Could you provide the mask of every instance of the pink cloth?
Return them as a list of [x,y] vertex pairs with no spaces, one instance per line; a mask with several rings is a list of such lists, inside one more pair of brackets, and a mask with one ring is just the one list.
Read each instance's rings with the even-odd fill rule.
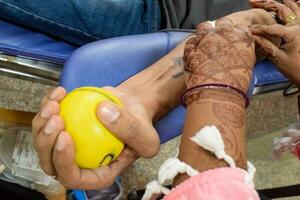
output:
[[300,139],[296,144],[294,148],[293,147],[292,151],[298,158],[300,161]]
[[247,172],[241,169],[237,168],[228,168],[221,168],[215,169],[200,173],[200,174],[190,178],[176,187],[166,196],[165,196],[164,200],[259,200],[259,197],[255,189],[246,183],[246,178]]

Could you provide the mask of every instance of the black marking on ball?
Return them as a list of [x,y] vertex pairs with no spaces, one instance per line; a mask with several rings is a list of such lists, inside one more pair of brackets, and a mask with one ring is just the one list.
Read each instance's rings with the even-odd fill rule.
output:
[[114,155],[110,153],[111,154],[108,154],[104,157],[100,163],[101,166],[102,164],[106,159],[107,158],[108,158],[109,156],[110,160],[109,162],[113,160],[115,156]]

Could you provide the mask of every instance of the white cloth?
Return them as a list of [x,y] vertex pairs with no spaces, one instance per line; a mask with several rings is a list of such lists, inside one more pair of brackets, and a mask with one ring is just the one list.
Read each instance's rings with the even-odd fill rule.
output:
[[[162,185],[168,180],[172,181],[179,173],[185,173],[190,176],[194,176],[200,173],[187,164],[181,161],[177,158],[169,158],[162,164],[159,170],[158,175],[158,181],[153,181],[147,184],[145,193],[142,200],[150,200],[153,194],[167,194],[171,191]],[[230,167],[235,168],[237,167],[232,157],[228,155],[225,151],[225,146],[221,134],[216,126],[207,126],[203,128],[193,137],[190,139],[200,146],[209,151],[215,154],[218,159],[224,159],[225,163],[226,161]],[[248,168],[248,172],[245,171],[245,183],[253,187],[254,187],[253,180],[256,169],[252,163],[248,161],[247,164]]]
[[230,155],[226,154],[225,149],[224,141],[223,140],[221,134],[216,126],[207,126],[203,128],[192,137],[191,140],[200,146],[209,151],[215,154],[215,155],[218,159],[222,159],[231,167],[235,168],[237,166],[236,165],[233,159]]
[[167,188],[162,185],[168,180],[172,181],[179,173],[185,173],[189,175],[190,176],[194,176],[198,174],[199,174],[199,172],[190,166],[183,162],[182,162],[177,158],[169,158],[162,164],[159,170],[158,175],[158,181],[155,180],[147,184],[145,193],[142,199],[143,200],[150,200],[153,194],[166,194],[170,192]]
[[215,20],[213,21],[208,21],[208,23],[210,23],[215,29],[216,25],[216,21]]
[[198,174],[199,174],[199,172],[190,166],[183,162],[182,162],[177,158],[170,158],[166,160],[161,166],[158,173],[158,181],[160,184],[164,184],[167,180],[173,181],[174,178],[180,173],[185,173],[190,176],[194,176]]
[[142,200],[150,200],[154,194],[165,194],[165,195],[169,193],[171,191],[168,188],[164,187],[161,185],[156,181],[153,181],[147,184],[145,192],[142,198]]

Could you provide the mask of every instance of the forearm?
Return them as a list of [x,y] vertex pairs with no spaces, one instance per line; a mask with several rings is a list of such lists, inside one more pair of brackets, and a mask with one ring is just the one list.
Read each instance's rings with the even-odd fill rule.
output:
[[[243,97],[233,91],[232,92],[216,90],[204,89],[199,92],[189,96],[186,101],[187,105],[187,114],[179,151],[179,159],[184,162],[190,165],[201,172],[211,169],[228,166],[223,160],[219,160],[210,152],[200,147],[189,138],[193,137],[202,127],[215,125],[219,130],[224,141],[226,153],[234,159],[238,167],[246,169],[245,128],[245,102]],[[177,177],[174,183],[176,185],[188,178],[185,174],[182,174]]]
[[[219,160],[214,154],[195,143],[190,139],[197,134],[206,134],[204,133],[197,133],[206,126],[214,126],[218,128],[224,142],[225,148],[225,152],[232,157],[238,167],[246,169],[245,130],[245,110],[248,103],[246,95],[250,82],[255,61],[256,61],[254,43],[249,32],[240,29],[226,20],[219,20],[219,26],[215,27],[214,31],[210,31],[214,27],[209,27],[208,23],[199,25],[196,37],[188,41],[185,48],[185,67],[187,86],[188,90],[183,94],[183,100],[187,107],[187,113],[182,137],[179,152],[179,159],[201,172],[211,169],[228,166],[223,160]],[[187,178],[184,174],[177,177],[175,184],[179,183]],[[228,25],[222,27],[222,22]]]
[[184,40],[176,47],[169,53],[158,61],[146,69],[132,77],[119,86],[133,93],[133,95],[138,95],[142,102],[148,108],[149,114],[152,119],[156,120],[168,112],[173,108],[179,104],[179,97],[182,92],[185,88],[185,83],[183,71],[183,63],[182,59],[184,47],[186,40]]

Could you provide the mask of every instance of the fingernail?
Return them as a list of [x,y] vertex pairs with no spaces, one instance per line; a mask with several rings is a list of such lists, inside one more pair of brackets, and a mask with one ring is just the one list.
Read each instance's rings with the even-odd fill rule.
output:
[[64,135],[62,134],[60,134],[57,140],[55,147],[56,150],[61,151],[65,148],[65,142]]
[[103,120],[111,123],[115,121],[120,116],[120,112],[119,111],[116,107],[116,106],[111,103],[104,103],[104,104],[100,106],[100,118],[103,119]]
[[46,107],[42,108],[41,115],[42,118],[49,118],[51,114],[51,110],[50,106],[44,106]]
[[44,129],[44,132],[47,134],[51,134],[55,132],[57,128],[57,124],[55,120],[54,120],[52,117],[46,125]]
[[59,91],[57,87],[56,89],[54,89],[51,93],[49,97],[49,99],[53,100],[57,98],[59,95]]

